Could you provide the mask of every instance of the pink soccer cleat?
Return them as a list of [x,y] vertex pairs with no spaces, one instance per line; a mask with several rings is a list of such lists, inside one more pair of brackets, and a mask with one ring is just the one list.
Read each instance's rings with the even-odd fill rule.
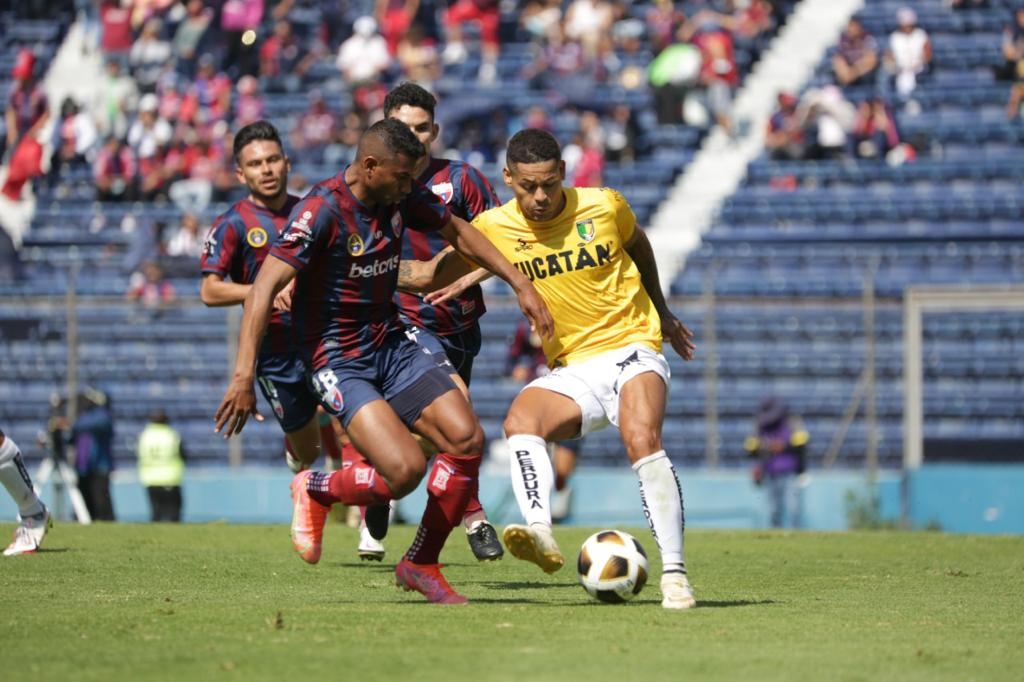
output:
[[299,473],[294,477],[291,486],[293,505],[293,516],[291,526],[291,536],[293,546],[303,560],[311,564],[316,564],[321,557],[323,531],[329,508],[312,499],[307,490],[307,482],[313,472],[307,470]]
[[407,591],[415,590],[423,594],[430,603],[455,605],[469,603],[466,598],[454,591],[441,573],[439,564],[414,564],[404,557],[395,568],[396,585]]

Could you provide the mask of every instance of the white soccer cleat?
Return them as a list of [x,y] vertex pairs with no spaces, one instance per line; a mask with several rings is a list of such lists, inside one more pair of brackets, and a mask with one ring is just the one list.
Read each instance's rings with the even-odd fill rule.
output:
[[663,596],[662,607],[668,609],[688,609],[696,606],[696,601],[693,591],[686,574],[673,572],[664,574],[661,579],[661,589]]
[[503,533],[503,542],[513,556],[519,559],[534,563],[547,573],[554,573],[564,566],[564,558],[553,536],[551,528],[543,524],[535,523],[529,526],[514,524],[506,526]]
[[372,537],[365,525],[362,525],[360,529],[360,541],[358,545],[357,552],[360,559],[364,561],[382,561],[385,555],[385,549],[382,543],[378,540]]
[[44,506],[43,511],[36,515],[23,518],[17,528],[12,542],[4,551],[5,557],[37,552],[48,530],[52,525],[52,520],[48,511]]
[[286,450],[285,454],[286,456],[286,462],[289,469],[295,474],[301,473],[310,467],[292,455],[292,453]]

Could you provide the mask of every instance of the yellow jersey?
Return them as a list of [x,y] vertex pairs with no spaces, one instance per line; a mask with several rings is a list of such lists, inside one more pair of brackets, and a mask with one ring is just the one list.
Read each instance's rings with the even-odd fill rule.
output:
[[543,351],[550,367],[562,366],[633,343],[643,344],[660,353],[662,344],[660,319],[642,283],[638,268],[623,247],[633,236],[637,228],[635,214],[620,192],[606,188],[564,188],[566,203],[560,214],[549,221],[533,221],[523,216],[515,199],[478,215],[472,222],[513,265],[530,279],[552,315],[555,325],[554,338],[543,340]]

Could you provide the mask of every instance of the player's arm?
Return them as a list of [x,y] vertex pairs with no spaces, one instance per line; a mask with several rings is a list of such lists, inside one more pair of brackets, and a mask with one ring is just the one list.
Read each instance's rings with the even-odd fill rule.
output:
[[506,281],[516,294],[521,308],[537,332],[544,338],[551,338],[554,330],[553,320],[544,302],[540,297],[530,280],[512,265],[484,235],[469,223],[453,215],[451,221],[441,230],[442,234],[459,253]]
[[250,414],[259,421],[263,419],[256,411],[256,399],[253,385],[258,348],[270,319],[275,298],[295,277],[297,270],[282,260],[269,256],[263,264],[245,299],[243,316],[240,324],[239,342],[234,371],[226,393],[214,416],[216,433],[223,430],[225,438],[241,432]]
[[453,247],[448,246],[428,261],[416,260],[402,260],[399,266],[398,287],[403,290],[415,293],[421,293],[435,289],[442,286],[447,286],[469,272],[476,271],[479,267],[463,259]]
[[219,307],[239,304],[243,302],[251,287],[249,284],[242,284],[226,280],[220,275],[216,273],[204,273],[201,283],[200,292],[200,298],[207,307]]
[[660,317],[663,337],[668,339],[675,351],[685,360],[693,359],[695,347],[692,341],[692,333],[669,309],[661,288],[659,275],[652,247],[644,231],[637,227],[623,247],[633,260],[639,271],[642,283],[656,310]]

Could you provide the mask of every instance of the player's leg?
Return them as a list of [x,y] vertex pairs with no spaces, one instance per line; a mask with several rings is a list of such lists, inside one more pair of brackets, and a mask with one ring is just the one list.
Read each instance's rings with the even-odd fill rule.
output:
[[285,435],[287,464],[294,473],[307,469],[315,463],[321,453],[321,425],[318,416],[318,405],[315,397],[309,389],[301,363],[294,357],[261,359],[257,384]]
[[[435,396],[440,387],[422,389],[414,385],[391,401],[410,420],[418,410],[411,428],[418,434],[436,444],[439,450],[427,478],[427,502],[415,540],[396,569],[396,583],[407,589],[414,589],[424,594],[430,602],[448,604],[465,603],[465,598],[455,592],[440,573],[439,556],[451,531],[461,525],[468,502],[477,495],[484,437],[479,421],[463,395],[448,378],[444,377],[452,389]],[[420,410],[410,409],[418,403],[426,405]],[[439,369],[434,368],[437,378],[443,377]],[[425,381],[433,384],[433,378]]]
[[558,441],[550,445],[555,477],[551,508],[553,521],[558,523],[567,519],[570,514],[572,489],[569,483],[572,474],[576,467],[580,445],[580,439]]
[[[481,347],[481,334],[478,324],[458,334],[439,336],[411,325],[406,330],[407,337],[429,351],[439,367],[447,372],[467,401],[471,401],[469,390],[474,360]],[[493,526],[488,520],[477,490],[468,501],[462,521],[466,531],[467,540],[474,555],[479,561],[492,561],[501,559],[504,551]],[[427,439],[421,439],[424,455],[429,458],[437,454],[437,447]]]
[[[548,442],[576,436],[580,433],[583,415],[581,407],[569,394],[540,387],[537,380],[522,390],[511,405],[503,425],[510,451],[510,472],[513,491],[526,525],[510,524],[504,530],[503,539],[510,552],[517,558],[535,563],[548,573],[558,571],[564,564],[564,558],[552,534],[551,495],[555,476],[548,450]],[[552,386],[559,380],[550,376],[542,378]]]
[[0,481],[11,496],[19,510],[20,522],[13,541],[4,551],[4,555],[9,556],[32,552],[38,549],[47,531],[53,525],[48,511],[35,492],[19,448],[14,441],[0,432]]
[[682,492],[675,470],[662,445],[662,426],[667,399],[667,366],[660,368],[665,359],[658,356],[648,372],[642,369],[643,359],[634,376],[621,378],[618,410],[620,431],[627,454],[640,483],[641,499],[651,530],[662,556],[663,572],[661,583],[664,608],[684,609],[696,605],[686,574],[683,539],[685,526]]

